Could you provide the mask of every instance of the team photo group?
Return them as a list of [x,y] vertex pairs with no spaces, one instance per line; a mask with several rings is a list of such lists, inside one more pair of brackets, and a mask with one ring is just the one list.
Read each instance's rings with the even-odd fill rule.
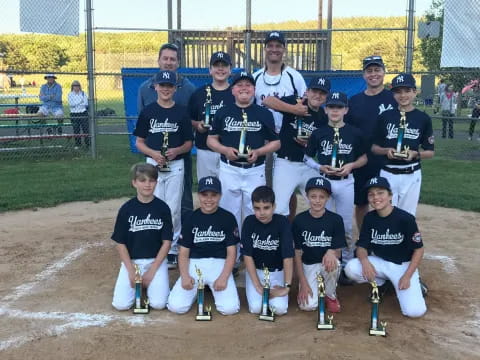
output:
[[[232,73],[232,62],[229,54],[221,51],[211,54],[209,71],[213,81],[196,89],[189,80],[177,73],[181,54],[176,44],[162,44],[158,56],[159,71],[138,89],[138,120],[134,132],[137,149],[147,157],[144,163],[135,164],[131,170],[131,183],[137,195],[125,203],[118,212],[112,236],[121,260],[120,270],[115,284],[112,305],[119,310],[147,308],[164,309],[180,314],[188,312],[198,302],[198,319],[209,319],[211,309],[205,305],[204,291],[210,289],[217,313],[231,315],[240,312],[240,300],[235,281],[240,269],[245,269],[245,288],[248,310],[265,318],[287,314],[291,289],[301,310],[341,312],[336,284],[372,283],[372,295],[396,294],[402,315],[421,318],[426,312],[427,287],[418,270],[424,254],[422,237],[415,218],[422,181],[421,161],[434,156],[434,141],[431,118],[415,107],[416,83],[412,74],[402,73],[394,77],[389,91],[384,85],[385,67],[382,56],[372,55],[363,59],[363,75],[367,89],[350,97],[334,88],[328,76],[315,76],[307,84],[299,72],[284,63],[286,40],[283,33],[272,30],[264,40],[264,66],[252,74],[245,72]],[[196,176],[198,180],[198,208],[194,210],[191,148],[196,145]],[[297,212],[297,191],[306,199],[308,210]],[[180,276],[170,289],[168,269],[178,268]]]

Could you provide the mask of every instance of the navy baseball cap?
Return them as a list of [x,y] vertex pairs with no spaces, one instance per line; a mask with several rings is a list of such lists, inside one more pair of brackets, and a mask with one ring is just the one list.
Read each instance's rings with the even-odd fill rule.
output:
[[221,193],[221,184],[218,178],[213,176],[210,176],[202,178],[199,181],[198,188],[198,192],[212,191],[213,192],[217,193]]
[[416,82],[414,78],[411,74],[406,73],[402,73],[393,78],[392,83],[392,90],[398,88],[403,87],[416,89]]
[[267,34],[264,42],[265,46],[268,42],[273,41],[277,41],[281,43],[284,47],[286,44],[286,42],[283,33],[278,31],[273,31],[268,33]]
[[326,106],[335,105],[337,106],[348,107],[348,99],[346,94],[342,92],[330,92],[327,96],[326,102]]
[[176,73],[173,72],[168,70],[162,70],[156,74],[153,80],[153,84],[169,84],[175,86],[176,84]]
[[363,59],[363,70],[364,70],[371,65],[375,65],[385,68],[382,57],[381,56],[373,55],[371,56],[369,56]]
[[322,177],[313,177],[315,178],[310,178],[307,182],[305,189],[305,193],[312,189],[322,189],[326,191],[330,194],[331,194],[331,185],[330,181]]
[[311,89],[316,89],[321,90],[327,93],[329,92],[331,87],[331,83],[330,80],[322,76],[318,76],[313,78],[312,78],[309,84],[308,88]]
[[368,191],[369,189],[374,187],[383,188],[391,192],[391,188],[389,183],[387,179],[383,177],[374,177],[367,181],[367,182],[364,187],[365,191]]
[[210,66],[211,66],[218,62],[222,62],[228,65],[231,65],[231,58],[229,54],[225,52],[221,51],[219,51],[214,53],[213,53],[210,59]]
[[250,81],[255,87],[255,81],[253,77],[250,73],[244,71],[236,73],[233,77],[231,86],[232,85],[233,87],[238,81],[242,80],[246,80]]

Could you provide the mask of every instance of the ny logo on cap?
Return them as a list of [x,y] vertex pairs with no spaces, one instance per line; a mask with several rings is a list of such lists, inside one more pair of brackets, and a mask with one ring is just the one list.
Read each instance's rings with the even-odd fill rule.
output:
[[319,178],[317,179],[316,180],[316,186],[324,186],[324,184],[323,179]]
[[319,78],[318,81],[317,85],[318,84],[325,85],[325,79],[324,78]]
[[339,93],[337,92],[333,93],[332,94],[332,98],[335,99],[339,99]]
[[378,184],[378,178],[374,177],[376,178],[372,178],[370,181],[370,185],[377,184]]
[[170,74],[168,72],[164,72],[162,75],[163,79],[170,79]]
[[213,180],[210,176],[209,178],[206,178],[205,183],[207,185],[213,185]]
[[272,37],[280,37],[280,34],[277,32],[271,32],[269,36]]
[[224,54],[222,52],[218,52],[220,53],[217,53],[217,57],[222,58],[224,57]]
[[397,83],[404,82],[404,78],[401,74],[400,76],[398,76],[396,81]]
[[240,75],[241,77],[248,76],[248,73],[246,72],[241,72]]

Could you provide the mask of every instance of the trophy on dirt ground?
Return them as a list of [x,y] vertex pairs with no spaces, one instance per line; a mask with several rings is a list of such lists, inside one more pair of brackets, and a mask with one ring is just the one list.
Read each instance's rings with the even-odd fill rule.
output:
[[211,94],[211,90],[210,86],[206,86],[206,101],[204,105],[205,109],[205,115],[204,122],[202,126],[207,129],[211,129],[211,107],[212,101]]
[[[296,116],[296,125],[297,133],[296,138],[300,140],[306,140],[309,138],[309,134],[306,133],[303,128],[304,119],[303,116]],[[297,103],[300,104],[302,103],[302,98],[297,98]]]
[[169,133],[167,132],[163,132],[163,141],[161,151],[161,155],[165,158],[165,162],[166,161],[164,165],[157,165],[157,167],[160,172],[170,172],[171,170],[168,159],[167,158],[166,152],[168,151],[169,143]]
[[238,148],[238,152],[237,157],[245,159],[248,158],[249,154],[251,150],[249,146],[246,146],[246,141],[248,129],[248,118],[246,113],[243,109],[242,112],[242,127],[240,135],[240,139]]
[[270,321],[274,322],[275,316],[275,311],[273,307],[269,305],[270,287],[270,273],[268,268],[265,266],[263,270],[264,274],[263,290],[262,299],[262,303],[261,312],[259,316],[259,320]]
[[334,132],[333,141],[331,157],[331,166],[333,169],[338,171],[342,167],[344,162],[342,160],[338,160],[339,156],[339,151],[340,137],[339,128],[335,127],[333,128]]
[[371,317],[371,324],[369,332],[369,335],[374,336],[386,336],[386,330],[387,322],[379,321],[379,307],[380,299],[378,287],[376,281],[370,283],[372,287],[371,297],[370,299],[372,304]]
[[135,301],[133,311],[134,314],[145,314],[149,313],[149,301],[146,295],[145,290],[142,285],[142,278],[139,266],[135,263]]
[[318,299],[318,315],[317,330],[334,330],[335,328],[333,321],[333,315],[327,315],[327,322],[325,319],[326,315],[325,310],[325,286],[323,278],[318,272],[317,275]]
[[205,288],[201,270],[196,266],[195,267],[198,278],[197,297],[197,314],[195,319],[198,321],[209,321],[212,319],[211,312],[211,306],[205,306],[204,302],[205,292]]
[[403,146],[403,142],[408,125],[406,121],[406,114],[404,111],[400,111],[400,123],[397,134],[397,140],[396,151],[394,152],[394,156],[398,158],[404,159],[408,158],[409,154],[409,146]]

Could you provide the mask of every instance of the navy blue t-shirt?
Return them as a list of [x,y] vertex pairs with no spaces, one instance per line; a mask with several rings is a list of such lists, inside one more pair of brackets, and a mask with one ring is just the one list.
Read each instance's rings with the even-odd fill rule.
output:
[[302,258],[302,262],[308,265],[320,263],[328,249],[339,249],[347,246],[345,238],[344,224],[341,216],[328,210],[319,218],[315,218],[311,215],[309,210],[300,213],[296,216],[292,225],[292,231],[295,244],[295,249],[303,250]]
[[[361,156],[366,153],[366,149],[364,140],[359,130],[349,124],[345,124],[343,127],[339,128],[339,132],[340,138],[337,159],[337,163],[342,160],[344,165],[355,161]],[[305,154],[312,158],[316,156],[319,164],[322,165],[331,165],[331,158],[333,146],[334,130],[332,126],[326,125],[314,131],[309,139]]]
[[283,270],[283,259],[288,258],[293,258],[294,254],[294,248],[291,227],[286,217],[278,214],[274,214],[271,222],[264,224],[253,215],[248,216],[243,223],[241,241],[242,255],[249,256],[253,258],[256,268],[261,269],[267,267],[271,270]]
[[239,241],[238,227],[235,217],[229,212],[219,207],[216,212],[212,214],[205,214],[199,209],[195,210],[192,215],[184,223],[182,229],[182,236],[177,243],[182,246],[190,249],[190,258],[221,258],[225,259],[227,254],[226,250],[228,246],[236,245]]
[[[196,90],[192,95],[189,102],[188,109],[191,119],[195,121],[205,121],[206,86],[210,86],[211,92],[211,105],[210,122],[213,123],[213,118],[219,108],[235,103],[235,100],[232,93],[231,86],[224,90],[217,90],[211,85],[204,85]],[[206,150],[210,150],[206,143],[208,131],[203,133],[195,132],[195,146],[199,149]]]
[[[402,144],[402,149],[406,144],[411,150],[418,151],[420,146],[425,150],[434,150],[434,139],[431,118],[425,112],[416,109],[405,113],[407,126],[405,132]],[[397,143],[398,131],[400,124],[400,111],[397,109],[386,112],[380,116],[373,143],[385,148],[392,148],[396,149]],[[387,164],[397,165],[401,165],[418,162],[419,160],[415,159],[410,162],[399,159],[386,159]]]
[[[169,148],[173,148],[181,146],[187,141],[193,141],[193,134],[190,119],[187,113],[186,107],[176,104],[170,108],[163,108],[156,101],[146,106],[140,113],[136,127],[133,133],[133,135],[146,139],[146,145],[152,149],[157,150],[161,150],[163,143],[163,133],[168,131],[168,138]],[[188,155],[188,153],[177,156],[174,160],[180,159]]]
[[[297,126],[297,116],[290,113],[284,113],[283,118],[282,125],[279,136],[281,141],[281,147],[276,153],[281,157],[288,157],[288,160],[302,163],[305,152],[305,147],[301,145],[294,140],[298,133]],[[312,116],[307,116],[303,117],[302,124],[303,133],[310,135],[314,132],[313,131],[322,126],[328,124],[328,119],[323,108],[320,108],[319,111],[315,111],[308,106],[308,113]],[[283,97],[281,100],[292,105],[296,104],[296,100],[295,96],[289,96],[287,97]],[[303,103],[307,105],[307,100]]]
[[[270,127],[265,124],[273,121],[273,115],[269,110],[255,104],[251,104],[246,108],[240,108],[235,104],[220,108],[215,115],[213,125],[208,135],[219,135],[219,140],[222,145],[238,149],[240,140],[240,136],[243,125],[242,109],[246,112],[248,124],[247,128],[246,145],[253,149],[258,149],[265,145],[265,141],[271,141],[278,140],[278,137]],[[257,163],[263,163],[266,156],[258,157]],[[225,159],[222,154],[222,159]]]
[[171,212],[167,204],[163,201],[155,197],[150,203],[142,203],[135,197],[126,202],[119,210],[111,239],[120,244],[124,244],[127,248],[131,259],[148,259],[156,257],[161,247],[164,240],[171,241],[173,236]]
[[414,250],[423,247],[422,237],[420,233],[414,216],[401,209],[394,207],[392,213],[385,217],[381,217],[376,211],[372,211],[367,214],[364,219],[358,241],[355,246],[361,247],[370,251],[375,255],[385,260],[398,264],[411,260]]

